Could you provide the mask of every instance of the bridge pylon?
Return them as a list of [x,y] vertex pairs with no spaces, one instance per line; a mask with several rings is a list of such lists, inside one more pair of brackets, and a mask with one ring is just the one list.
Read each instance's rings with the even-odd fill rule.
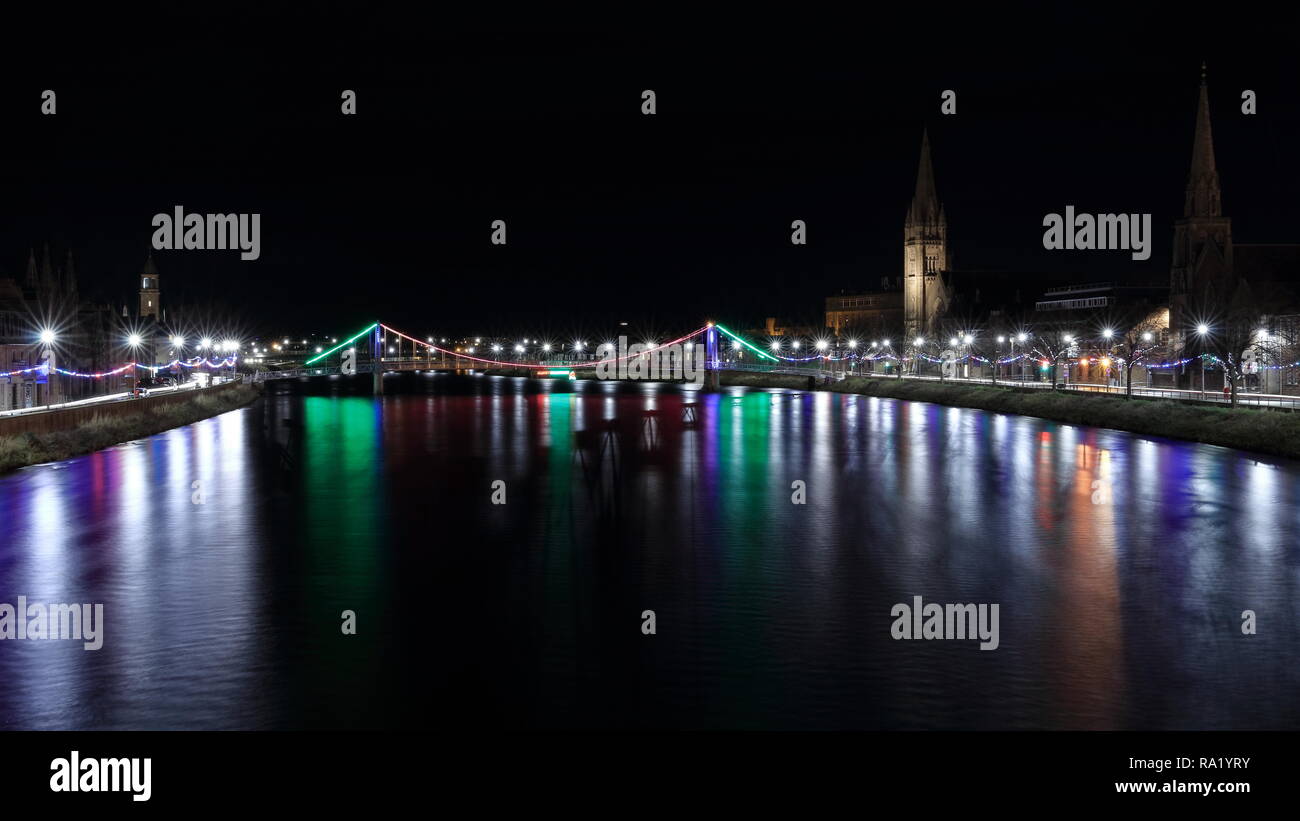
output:
[[705,379],[702,387],[703,391],[717,392],[720,388],[720,370],[721,364],[718,352],[718,331],[710,321],[705,332]]
[[380,397],[383,393],[382,339],[383,327],[377,324],[374,331],[372,351],[372,365],[373,395]]

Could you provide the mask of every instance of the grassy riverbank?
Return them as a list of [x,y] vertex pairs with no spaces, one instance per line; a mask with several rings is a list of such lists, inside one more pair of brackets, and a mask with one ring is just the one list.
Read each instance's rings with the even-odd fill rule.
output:
[[907,380],[852,377],[830,385],[832,391],[911,400],[1045,418],[1066,423],[1116,429],[1142,434],[1181,439],[1300,459],[1300,413],[1193,405],[1172,400],[1125,398],[1120,396],[1034,389],[1019,389]]
[[71,430],[40,434],[29,433],[0,437],[0,474],[30,465],[66,459],[124,442],[149,436],[229,411],[247,404],[261,393],[255,386],[238,384],[211,394],[203,392],[187,401],[124,415],[98,417]]
[[772,388],[783,388],[799,390],[805,390],[810,388],[810,381],[808,376],[789,374],[723,370],[720,375],[720,383],[724,386],[738,386]]

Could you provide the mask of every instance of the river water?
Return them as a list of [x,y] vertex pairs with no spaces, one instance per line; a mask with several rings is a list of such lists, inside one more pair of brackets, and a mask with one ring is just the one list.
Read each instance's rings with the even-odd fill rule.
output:
[[[87,456],[0,477],[0,602],[103,603],[104,647],[88,652],[79,641],[0,640],[0,721],[6,729],[206,729],[383,728],[468,730],[594,728],[1300,729],[1300,464],[1213,447],[965,409],[841,394],[733,389],[709,395],[668,385],[410,373],[389,376],[383,399],[368,396],[369,377],[270,383],[266,397],[241,410]],[[892,607],[923,602],[998,604],[998,649],[981,651],[978,640],[894,640]],[[344,610],[355,614],[355,635],[344,635]],[[645,611],[654,610],[654,635],[643,634]],[[1254,634],[1242,634],[1245,610],[1254,614]]]

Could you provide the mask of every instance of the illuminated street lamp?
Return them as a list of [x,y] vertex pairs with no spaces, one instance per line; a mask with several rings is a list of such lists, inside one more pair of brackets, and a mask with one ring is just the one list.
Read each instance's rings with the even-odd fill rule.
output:
[[1208,325],[1202,323],[1197,326],[1196,330],[1201,339],[1202,351],[1200,355],[1201,367],[1201,381],[1202,397],[1206,395],[1205,375],[1206,371],[1205,366],[1204,337],[1209,333],[1209,329]]
[[[52,329],[46,329],[40,330],[39,339],[45,350],[45,360],[48,364],[52,355],[49,350],[53,345],[58,337]],[[47,408],[52,402],[55,374],[52,369],[47,367],[46,377],[47,383],[46,397]]]

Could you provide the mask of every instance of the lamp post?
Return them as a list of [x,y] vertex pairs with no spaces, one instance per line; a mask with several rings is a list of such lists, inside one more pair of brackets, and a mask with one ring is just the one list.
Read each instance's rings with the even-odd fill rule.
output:
[[55,384],[54,380],[56,375],[53,366],[53,346],[57,338],[55,332],[50,329],[43,329],[38,336],[43,347],[42,358],[45,362],[46,374],[46,389],[47,409],[52,403]]
[[[1021,382],[1026,382],[1026,371],[1025,360],[1023,357],[1020,361]],[[1026,333],[1022,332],[1015,337],[1015,340],[1021,343],[1023,349],[1024,344],[1027,342],[1028,336]],[[1014,356],[1014,343],[1013,341],[1012,351]],[[1022,356],[1024,353],[1022,349]]]
[[133,392],[138,385],[139,379],[138,373],[140,366],[138,362],[139,349],[142,343],[142,337],[137,333],[131,333],[128,337],[127,342],[130,349],[134,367],[132,368]]
[[1205,338],[1209,331],[1209,327],[1205,324],[1201,322],[1196,329],[1200,340],[1200,344],[1202,349],[1200,354],[1201,372],[1201,391],[1203,399],[1206,395],[1205,377],[1206,373],[1205,364]]

